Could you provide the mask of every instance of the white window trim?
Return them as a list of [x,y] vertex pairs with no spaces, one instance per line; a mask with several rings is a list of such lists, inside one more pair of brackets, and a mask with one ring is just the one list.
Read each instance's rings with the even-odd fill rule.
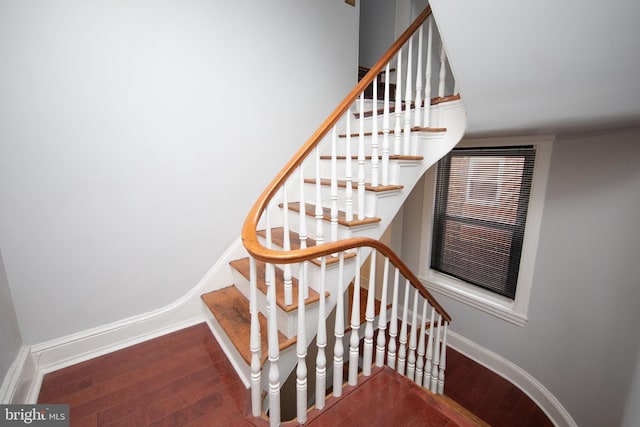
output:
[[431,248],[433,229],[433,216],[435,201],[436,175],[435,167],[430,168],[425,175],[425,192],[423,212],[430,214],[423,214],[419,272],[418,276],[427,288],[519,326],[524,326],[528,320],[527,315],[539,238],[551,155],[555,135],[542,135],[544,136],[484,138],[463,139],[455,148],[531,145],[535,147],[536,153],[532,184],[521,258],[516,294],[513,300],[436,271],[430,268]]

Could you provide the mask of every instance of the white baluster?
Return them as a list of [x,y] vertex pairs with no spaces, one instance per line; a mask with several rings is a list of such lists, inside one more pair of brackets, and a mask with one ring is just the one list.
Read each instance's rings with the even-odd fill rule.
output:
[[431,83],[432,67],[432,20],[428,19],[429,24],[428,25],[427,48],[426,68],[425,75],[425,84],[424,107],[424,123],[423,127],[427,128],[430,127],[431,123],[430,119],[431,115],[431,89],[432,81]]
[[378,147],[378,125],[377,114],[378,92],[377,94],[378,79],[376,75],[373,82],[373,100],[372,123],[372,135],[371,146],[372,150],[371,159],[371,185],[376,188],[379,184],[379,176],[378,178],[379,170]]
[[277,426],[280,424],[280,397],[279,360],[279,348],[277,324],[276,313],[276,298],[275,269],[272,264],[267,264],[267,271],[269,276],[268,291],[269,308],[268,311],[268,357],[270,365],[268,377],[269,379],[269,411],[270,425]]
[[302,289],[306,286],[307,277],[304,271],[303,263],[299,263],[299,269],[298,310],[297,335],[297,344],[296,351],[298,359],[296,373],[296,382],[297,396],[296,400],[297,406],[297,421],[302,424],[306,422],[307,416],[307,387],[308,387],[306,358],[307,354],[306,340],[305,319],[306,312],[304,300],[304,293]]
[[365,218],[365,159],[364,140],[365,136],[364,127],[364,92],[360,96],[359,136],[358,143],[358,183],[357,187],[358,203],[358,219],[361,220]]
[[398,367],[397,371],[404,376],[405,372],[407,350],[407,331],[408,303],[409,294],[410,288],[410,284],[409,280],[406,280],[405,289],[402,320],[400,335],[399,340],[398,363]]
[[360,316],[360,248],[357,248],[356,251],[355,276],[353,284],[353,292],[351,312],[351,324],[350,347],[349,367],[348,380],[348,384],[353,386],[357,385],[359,351],[359,338]]
[[440,53],[440,69],[439,80],[438,97],[444,97],[445,95],[446,73],[447,75],[446,66],[447,58],[443,43],[442,43]]
[[390,95],[390,86],[389,82],[390,76],[390,65],[388,62],[385,69],[385,88],[383,110],[383,133],[382,156],[382,185],[389,185],[389,143],[390,121],[390,113],[389,109]]
[[422,118],[421,113],[423,109],[422,88],[423,81],[422,78],[422,60],[423,28],[422,24],[419,29],[418,38],[418,45],[416,79],[415,113],[414,122],[416,127],[420,127],[422,123]]
[[402,92],[402,49],[399,49],[397,57],[396,75],[395,110],[394,135],[394,154],[397,155],[401,154],[401,137],[402,130],[401,126],[402,108],[402,100],[401,96]]
[[333,381],[333,395],[337,397],[342,395],[344,352],[343,340],[344,334],[344,288],[343,284],[344,276],[344,252],[340,252],[339,257],[339,268],[338,287],[336,311],[336,316],[334,333],[335,337],[334,352]]
[[345,213],[346,221],[353,221],[353,190],[352,186],[353,178],[352,168],[351,139],[351,107],[347,110],[346,131],[346,145],[345,168],[345,178],[346,182],[345,195],[345,205],[346,203]]
[[434,346],[433,353],[434,353],[432,370],[431,375],[431,380],[430,389],[433,393],[437,393],[437,386],[439,371],[440,349],[441,323],[442,317],[439,313],[437,323],[437,330],[436,334],[434,338]]
[[423,382],[424,369],[425,343],[425,339],[426,331],[425,332],[426,323],[427,309],[428,303],[426,299],[423,302],[423,307],[421,319],[421,326],[419,332],[419,336],[417,354],[416,373],[415,378],[415,382],[421,386]]
[[261,350],[260,327],[258,318],[257,299],[257,283],[256,260],[250,256],[250,309],[251,321],[250,338],[251,360],[251,393],[252,415],[258,418],[261,414]]
[[415,377],[416,358],[417,340],[417,322],[418,300],[419,293],[417,288],[414,293],[414,298],[412,312],[411,329],[409,343],[409,348],[407,368],[407,377],[414,381]]
[[[283,194],[283,249],[286,253],[291,250],[290,240],[288,206],[289,208],[288,199],[288,194],[286,181],[282,188]],[[285,264],[283,269],[284,271],[283,275],[284,299],[285,305],[289,306],[293,304],[292,283],[292,273],[290,264]]]
[[407,59],[407,75],[405,99],[406,107],[405,105],[404,132],[403,155],[410,155],[411,137],[411,105],[413,100],[412,97],[412,38],[410,38]]
[[425,367],[423,383],[423,387],[430,388],[430,384],[432,368],[433,350],[434,336],[434,332],[435,310],[436,309],[432,308],[431,312],[429,332],[428,334],[427,341],[426,362]]
[[[320,153],[319,148],[315,148],[316,172],[315,182],[316,196],[315,208],[316,230],[316,241],[318,245],[324,244],[323,219],[323,208],[321,192],[321,182],[320,159]],[[300,209],[305,209],[302,205]]]
[[373,250],[370,257],[370,263],[369,284],[367,296],[367,301],[365,315],[366,322],[364,335],[363,356],[363,375],[368,377],[371,373],[372,362],[373,356],[373,325],[375,317],[375,296],[376,274],[376,256],[377,252]]
[[399,276],[399,268],[395,269],[392,299],[392,307],[389,331],[389,341],[387,357],[387,364],[391,369],[396,369],[397,344],[396,340],[397,334],[398,312],[398,298]]
[[446,353],[447,349],[446,347],[448,322],[444,322],[444,326],[442,342],[441,351],[439,372],[438,383],[438,394],[444,394],[445,368],[446,370]]
[[[305,184],[304,179],[304,169],[302,163],[299,167],[300,180],[299,185],[299,201],[300,205],[299,216],[299,231],[298,229],[300,244],[300,249],[307,249],[307,235],[305,205],[305,193],[304,188]],[[307,299],[309,295],[309,288],[306,279],[301,287],[305,299]],[[303,266],[303,273],[307,278],[308,267],[309,261],[304,261]]]
[[338,201],[337,168],[337,150],[336,146],[337,142],[337,130],[335,125],[332,130],[331,149],[331,185],[330,189],[331,209],[331,241],[338,241]]
[[376,345],[376,366],[380,367],[384,366],[384,360],[386,340],[385,332],[387,328],[387,302],[388,284],[389,262],[389,258],[385,258],[383,277],[381,299],[381,306],[378,323],[378,329]]
[[327,374],[325,349],[327,344],[326,325],[325,291],[326,269],[326,256],[322,256],[321,260],[320,283],[320,287],[318,291],[320,295],[318,310],[318,330],[316,340],[317,346],[316,369],[316,405],[317,409],[324,409],[326,393],[326,374]]

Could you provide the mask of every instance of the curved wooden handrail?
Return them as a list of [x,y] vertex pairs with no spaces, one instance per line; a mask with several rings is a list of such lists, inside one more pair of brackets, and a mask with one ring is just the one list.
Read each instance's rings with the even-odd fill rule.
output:
[[255,203],[246,218],[242,230],[242,242],[249,254],[258,260],[270,263],[281,264],[297,263],[359,247],[369,247],[388,257],[392,264],[399,269],[402,274],[443,317],[447,321],[452,320],[448,314],[425,288],[420,281],[392,250],[381,242],[373,239],[361,237],[351,238],[310,247],[305,249],[299,249],[286,251],[270,249],[260,243],[257,232],[257,227],[261,217],[271,200],[288,179],[322,140],[356,100],[383,70],[414,33],[426,20],[431,14],[431,6],[427,7],[414,21],[344,99],[283,168],[265,189]]

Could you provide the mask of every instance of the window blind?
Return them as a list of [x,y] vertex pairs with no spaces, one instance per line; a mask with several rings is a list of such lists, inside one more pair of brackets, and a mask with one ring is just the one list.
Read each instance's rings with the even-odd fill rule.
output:
[[512,299],[515,295],[527,214],[536,149],[530,146],[520,147],[454,149],[438,163],[431,261],[431,268]]

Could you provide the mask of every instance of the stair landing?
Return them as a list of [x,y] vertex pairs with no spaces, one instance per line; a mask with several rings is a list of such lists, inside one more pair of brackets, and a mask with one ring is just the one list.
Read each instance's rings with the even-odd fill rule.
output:
[[[386,367],[374,368],[370,377],[360,376],[358,386],[346,386],[343,390],[343,395],[339,398],[331,396],[327,399],[325,408],[321,411],[313,409],[309,412],[306,426],[319,427],[342,427],[361,426],[376,427],[399,426],[445,426],[449,427],[490,426],[476,416],[445,396],[435,395],[390,368]],[[246,417],[255,426],[265,426],[269,423],[260,418]],[[295,426],[300,425],[295,421],[283,423],[283,426]]]

